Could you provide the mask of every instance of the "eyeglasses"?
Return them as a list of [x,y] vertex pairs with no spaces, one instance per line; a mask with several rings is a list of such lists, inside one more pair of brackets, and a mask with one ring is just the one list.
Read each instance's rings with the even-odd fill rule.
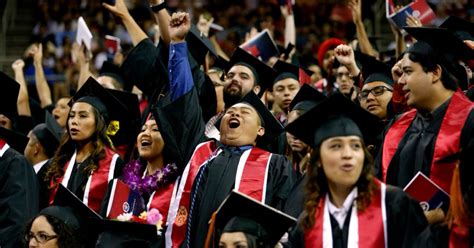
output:
[[361,90],[358,96],[359,100],[366,100],[368,96],[370,93],[374,96],[379,96],[385,93],[385,91],[392,91],[392,89],[385,86],[377,86],[367,90]]
[[41,233],[35,234],[31,232],[30,233],[25,235],[25,239],[28,243],[33,237],[35,239],[37,243],[42,244],[43,244],[53,239],[59,238],[58,237],[58,235],[48,235],[44,233]]

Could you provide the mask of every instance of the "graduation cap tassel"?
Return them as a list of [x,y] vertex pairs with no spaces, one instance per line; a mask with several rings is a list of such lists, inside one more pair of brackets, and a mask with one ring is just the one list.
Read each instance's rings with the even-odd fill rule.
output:
[[469,212],[465,202],[463,198],[460,179],[459,164],[457,164],[454,170],[452,180],[450,191],[450,207],[446,219],[448,223],[448,227],[451,229],[453,225],[470,226],[474,224],[472,220],[471,216],[469,216]]
[[209,225],[208,232],[206,237],[205,246],[203,247],[207,248],[211,248],[214,247],[215,231],[215,227],[217,211],[216,211],[212,214],[211,219]]

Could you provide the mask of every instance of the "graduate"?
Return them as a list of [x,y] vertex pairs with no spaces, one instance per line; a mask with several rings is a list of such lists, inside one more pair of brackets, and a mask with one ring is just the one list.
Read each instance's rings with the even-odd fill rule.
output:
[[50,202],[53,200],[58,184],[62,184],[70,190],[88,206],[95,211],[99,212],[106,192],[109,181],[121,175],[123,163],[119,156],[113,149],[114,147],[109,136],[113,136],[118,132],[126,130],[120,130],[120,121],[127,118],[127,108],[118,100],[109,93],[91,77],[88,80],[74,96],[71,102],[71,108],[67,123],[67,132],[53,158],[47,172],[46,177],[50,184]]
[[[0,210],[0,224],[0,247],[20,247],[26,222],[38,213],[38,188],[36,176],[32,167],[21,153],[11,148],[9,144],[19,143],[19,139],[15,132],[2,126],[0,128]],[[18,114],[17,111],[17,101],[20,85],[2,72],[0,72],[1,77],[2,89],[0,95],[2,102],[0,106],[0,115],[10,121],[14,120]],[[23,149],[26,144],[26,142],[21,142],[23,147],[18,149]]]
[[[458,88],[457,79],[467,76],[465,70],[458,63],[458,59],[474,57],[472,51],[461,41],[454,37],[450,31],[444,29],[428,28],[406,28],[407,32],[419,40],[404,53],[401,63],[401,75],[398,82],[403,88],[407,104],[411,110],[398,116],[391,121],[384,133],[383,143],[376,160],[376,175],[385,182],[400,187],[405,187],[417,172],[421,171],[445,191],[449,193],[453,173],[459,150],[466,146],[474,136],[474,117],[473,104]],[[440,222],[444,219],[446,209],[437,209],[425,212],[430,223]]]
[[296,223],[296,219],[289,216],[271,207],[265,205],[243,194],[236,191],[232,191],[212,217],[208,233],[205,247],[219,247],[223,248],[244,247],[252,248],[275,247],[288,229]]
[[377,118],[371,115],[341,95],[335,95],[321,103],[287,126],[287,131],[302,139],[313,147],[311,163],[307,170],[307,178],[304,211],[299,220],[298,226],[292,231],[288,246],[293,247],[406,247],[411,245],[413,241],[426,225],[426,221],[421,208],[417,202],[410,198],[400,189],[382,183],[373,176],[371,157],[366,148],[364,140],[374,134],[372,123],[377,123]]
[[24,150],[24,155],[33,167],[37,176],[40,187],[40,198],[39,207],[42,209],[48,206],[49,189],[48,191],[49,183],[46,179],[46,173],[50,164],[50,160],[54,155],[59,145],[59,143],[64,132],[52,115],[47,112],[45,114],[45,123],[39,124],[32,129],[28,135],[29,140]]
[[[210,217],[229,193],[234,189],[246,194],[257,200],[275,207],[281,208],[292,184],[293,172],[287,160],[282,156],[276,155],[259,148],[259,144],[267,144],[283,130],[281,126],[255,94],[251,93],[227,109],[220,122],[221,141],[211,140],[205,141],[203,121],[196,91],[193,84],[187,57],[187,45],[184,38],[190,27],[189,15],[184,13],[174,13],[170,23],[170,33],[173,41],[170,46],[170,94],[162,100],[157,110],[158,124],[163,136],[168,136],[167,141],[172,151],[178,154],[176,162],[183,171],[175,198],[172,202],[168,216],[168,226],[165,234],[167,245],[193,247],[203,246]],[[242,76],[241,72],[235,76]],[[235,86],[236,91],[241,89]]]

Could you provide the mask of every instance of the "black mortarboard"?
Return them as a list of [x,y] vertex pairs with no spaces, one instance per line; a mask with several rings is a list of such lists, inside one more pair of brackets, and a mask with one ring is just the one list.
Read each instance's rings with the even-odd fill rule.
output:
[[123,89],[124,85],[124,80],[122,72],[119,66],[116,65],[108,61],[104,61],[101,68],[99,73],[101,77],[102,76],[107,76],[111,77],[117,81],[122,87]]
[[421,27],[415,28],[405,27],[405,30],[418,41],[409,48],[406,52],[428,56],[438,64],[444,65],[448,71],[456,77],[459,85],[462,89],[466,89],[468,82],[466,70],[457,62],[460,60],[470,60],[474,59],[474,51],[470,48],[461,40],[454,36],[453,32],[442,28],[429,28]]
[[445,28],[453,32],[455,36],[459,38],[461,40],[474,40],[474,23],[472,23],[464,19],[457,17],[453,16],[449,16],[440,26],[440,28]]
[[115,145],[134,144],[137,136],[140,131],[141,125],[141,114],[140,112],[138,96],[135,94],[123,91],[116,90],[110,89],[105,89],[110,93],[117,99],[122,103],[127,103],[127,113],[123,113],[129,117],[121,120],[120,123],[120,129],[118,133],[111,138],[114,144]]
[[305,112],[309,110],[315,106],[319,103],[327,99],[327,97],[323,94],[311,86],[307,84],[304,84],[300,89],[293,99],[289,106],[290,111],[295,110],[301,110]]
[[262,243],[266,247],[274,247],[285,233],[296,223],[296,219],[278,210],[263,204],[243,194],[233,190],[222,203],[216,212],[215,223],[215,228],[219,237],[223,232],[242,232],[246,234],[251,234],[257,238],[257,242]]
[[13,79],[1,71],[0,72],[0,82],[2,86],[2,90],[0,92],[0,99],[4,99],[0,105],[0,114],[4,115],[13,121],[18,115],[17,108],[17,101],[20,88],[20,85]]
[[102,115],[108,124],[112,120],[123,120],[128,118],[128,108],[123,104],[103,87],[94,79],[94,78],[90,77],[86,82],[72,98],[68,105],[72,107],[73,103],[78,102],[85,102],[90,104],[96,108]]
[[326,139],[337,136],[344,136],[355,135],[363,138],[366,144],[370,144],[383,128],[380,125],[377,117],[371,114],[345,97],[341,94],[334,94],[326,100],[322,102],[301,116],[293,122],[287,125],[286,130],[307,144],[313,147],[317,146]]
[[49,207],[42,209],[39,214],[42,215],[47,215],[52,216],[62,221],[73,230],[78,231],[80,228],[80,224],[79,217],[74,209],[70,207],[60,206],[49,206]]
[[275,78],[274,83],[287,78],[291,78],[295,79],[300,82],[302,81],[302,73],[306,73],[305,77],[310,77],[313,73],[313,72],[307,69],[302,68],[296,65],[292,64],[279,60],[278,60],[273,67],[273,69],[277,71],[278,76]]
[[0,127],[0,137],[6,141],[12,148],[22,154],[23,154],[24,150],[27,145],[29,140],[28,137],[21,133],[2,127]]
[[265,129],[264,135],[257,140],[257,146],[262,146],[271,143],[278,135],[284,131],[284,128],[263,103],[257,95],[251,90],[249,93],[236,103],[246,103],[250,105],[255,108],[261,119],[262,124]]
[[61,139],[61,137],[64,131],[59,125],[52,115],[46,111],[45,114],[45,123],[38,124],[32,129],[32,133],[34,134],[45,150],[45,152],[48,157],[53,157],[54,153],[58,147]]
[[356,59],[362,66],[361,70],[363,79],[363,84],[372,83],[370,82],[380,81],[392,86],[394,82],[391,73],[391,68],[389,65],[378,60],[376,58],[360,52],[355,52]]
[[198,63],[198,64],[203,65],[205,61],[205,58],[208,52],[215,57],[218,57],[217,53],[210,39],[200,32],[198,28],[193,24],[186,38],[187,43],[189,51],[193,57]]
[[126,239],[117,239],[109,237],[103,238],[102,237],[101,242],[108,245],[107,247],[122,247],[123,242],[129,242],[130,240],[134,240],[144,242],[148,240],[154,241],[158,239],[157,231],[157,227],[155,225],[145,224],[134,222],[128,222],[115,220],[103,219],[96,219],[91,221],[94,225],[94,228],[98,233],[105,232],[116,235],[123,236],[127,235]]
[[242,65],[247,67],[254,73],[257,84],[260,85],[261,90],[260,91],[259,96],[263,95],[266,89],[271,88],[276,77],[276,71],[257,58],[253,56],[241,48],[239,46],[234,52],[228,64],[226,71],[227,72],[235,65]]
[[[474,51],[467,46],[463,41],[457,38],[450,30],[442,28],[414,27],[404,27],[405,31],[419,41],[409,48],[406,52],[411,52],[423,54],[435,53],[439,56],[449,56],[448,60],[449,59],[463,60],[474,59]],[[421,44],[417,45],[421,41],[431,46],[431,49],[427,48],[426,45]]]

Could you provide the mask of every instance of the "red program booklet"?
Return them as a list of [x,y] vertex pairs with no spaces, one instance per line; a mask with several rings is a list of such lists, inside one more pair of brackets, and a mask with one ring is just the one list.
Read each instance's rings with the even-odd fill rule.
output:
[[145,210],[145,206],[144,201],[140,194],[135,191],[130,189],[128,185],[122,181],[118,179],[114,179],[107,209],[107,215],[106,215],[108,219],[115,219],[122,214],[133,213],[133,215],[138,216]]
[[449,195],[442,189],[430,179],[420,172],[418,172],[414,177],[403,190],[412,197],[419,202],[423,210],[426,211],[438,208],[449,205]]

